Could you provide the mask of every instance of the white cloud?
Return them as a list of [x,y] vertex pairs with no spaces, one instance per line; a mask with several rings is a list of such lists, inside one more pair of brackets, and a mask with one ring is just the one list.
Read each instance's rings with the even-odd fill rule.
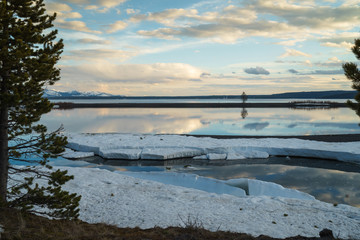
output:
[[276,44],[286,46],[295,46],[297,43],[305,41],[307,39],[291,39],[293,40],[289,40],[281,41],[274,44]]
[[98,4],[107,8],[112,8],[117,6],[127,1],[125,0],[97,0]]
[[124,29],[129,25],[125,22],[122,21],[118,21],[114,23],[109,25],[108,28],[107,33],[113,33]]
[[110,45],[111,43],[111,41],[101,39],[87,38],[80,38],[82,39],[78,39],[77,42],[84,44],[89,44],[106,45]]
[[[77,89],[95,89],[100,84],[106,87],[110,92],[118,94],[124,94],[124,89],[128,89],[126,93],[132,95],[146,94],[161,95],[168,95],[175,94],[180,95],[181,89],[183,93],[188,92],[188,88],[194,86],[201,84],[201,82],[192,82],[193,79],[199,79],[203,71],[200,69],[188,64],[178,63],[166,63],[144,64],[115,64],[104,61],[100,61],[95,63],[75,66],[59,66],[62,68],[61,75],[62,78],[60,87],[64,89],[68,88]],[[192,90],[196,91],[197,87]]]
[[341,30],[339,29],[347,30],[357,26],[360,22],[360,18],[359,14],[360,9],[359,5],[350,5],[339,7],[330,7],[317,2],[316,5],[312,5],[304,4],[304,1],[288,1],[284,0],[280,1],[262,0],[256,0],[247,6],[254,9],[259,13],[272,14],[275,16],[280,17],[287,21],[291,25],[311,29],[312,31],[323,30],[333,31],[335,29]]
[[353,45],[352,43],[346,42],[345,41],[340,43],[328,42],[322,43],[322,46],[330,47],[341,48],[349,49],[350,50]]
[[182,32],[169,28],[162,28],[157,30],[149,31],[141,30],[137,32],[140,35],[148,37],[154,37],[171,40],[180,40],[180,38],[173,37],[175,36],[173,35],[179,34]]
[[82,15],[80,13],[76,12],[68,12],[64,13],[58,13],[58,17],[64,19],[71,19],[78,18],[82,18]]
[[136,15],[131,18],[130,17],[130,21],[136,23],[142,21],[154,21],[162,24],[166,26],[172,26],[176,25],[175,20],[179,18],[188,18],[195,17],[198,13],[199,12],[195,9],[168,9],[161,12],[150,13],[146,14],[140,14]]
[[360,33],[358,32],[345,32],[337,34],[333,34],[330,36],[325,36],[319,39],[323,46],[338,48],[343,48],[348,50],[352,49],[351,48],[354,44],[354,39],[356,39],[360,37]]
[[263,37],[284,39],[280,44],[288,46],[292,46],[296,44],[296,39],[304,40],[311,37],[333,33],[339,30],[349,30],[360,25],[359,6],[353,6],[331,7],[326,4],[319,3],[311,0],[307,1],[291,1],[283,0],[279,1],[265,0],[249,1],[242,6],[229,5],[218,11],[200,13],[194,9],[170,9],[160,12],[134,16],[129,20],[133,22],[146,21],[155,21],[162,24],[167,27],[148,30],[144,30],[138,31],[138,34],[149,37],[153,37],[167,39],[179,39],[183,37],[209,38],[215,41],[225,43],[233,43],[244,37],[259,36]]
[[332,57],[328,59],[329,62],[334,63],[339,63],[343,62],[336,57]]
[[72,9],[69,5],[62,3],[53,2],[50,2],[46,3],[46,8],[48,12],[65,12],[63,11],[68,12],[72,10]]
[[[68,2],[72,4],[81,5],[86,5],[99,6],[109,8],[115,7],[127,1],[128,0],[62,0],[61,2],[63,1]],[[59,1],[61,0],[56,0]]]
[[349,5],[349,7],[354,6],[359,6],[360,4],[360,0],[344,0],[344,2],[342,6],[348,7]]
[[128,0],[65,0],[59,1],[61,0],[54,0],[60,2],[65,2],[63,1],[73,4],[78,5],[82,7],[86,10],[94,10],[100,13],[105,13],[110,9],[118,6],[123,3],[127,1]]
[[[68,19],[80,19],[83,17],[80,13],[71,11],[74,10],[68,5],[63,3],[53,2],[47,2],[46,5],[48,12],[52,13],[55,12],[57,13],[57,17],[55,21],[56,27],[73,30],[75,31],[79,31],[98,34],[102,32],[92,30],[87,27],[86,23],[83,21],[68,21]],[[75,3],[86,3],[86,1],[78,0],[73,2]]]
[[109,78],[106,80],[113,81],[111,80],[122,81],[131,81],[137,80],[137,83],[144,82],[165,82],[183,80],[187,80],[197,78],[199,78],[203,71],[197,68],[187,64],[179,63],[166,63],[144,64],[134,64],[114,65],[106,63],[107,64],[102,64],[96,68],[95,72],[100,73],[101,75],[105,74]]
[[294,49],[291,49],[287,48],[285,53],[280,56],[280,58],[284,58],[292,56],[292,57],[294,56],[298,56],[311,57],[311,55]]
[[84,8],[86,10],[96,10],[100,7],[99,6],[93,5],[89,5]]
[[135,9],[126,9],[126,12],[128,15],[135,14],[139,13],[139,10]]
[[64,21],[69,18],[82,18],[82,16],[80,13],[76,12],[72,12],[73,9],[68,5],[63,3],[49,2],[50,3],[46,3],[46,8],[48,13],[52,14],[56,12],[57,14],[57,21]]
[[84,4],[88,4],[91,2],[88,0],[61,0],[67,2],[74,4],[83,5]]
[[312,62],[309,60],[305,60],[304,63],[304,65],[308,66],[312,66]]
[[85,22],[81,21],[58,21],[57,26],[61,28],[68,29],[76,31],[80,31],[90,33],[100,34],[102,32],[98,31],[92,30],[87,27]]
[[64,61],[65,60],[77,60],[91,62],[103,62],[105,58],[106,59],[112,59],[121,62],[123,62],[127,60],[132,57],[136,56],[139,53],[136,51],[130,51],[111,49],[83,49],[81,50],[74,50],[66,52],[63,56]]
[[337,72],[340,67],[341,69],[341,67],[344,62],[344,61],[341,60],[336,57],[332,57],[327,60],[328,61],[315,62],[314,65],[327,68],[333,68],[333,69],[335,68]]

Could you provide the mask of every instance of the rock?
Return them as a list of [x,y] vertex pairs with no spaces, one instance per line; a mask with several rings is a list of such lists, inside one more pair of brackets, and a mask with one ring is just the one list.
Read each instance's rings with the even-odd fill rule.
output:
[[327,229],[323,229],[319,234],[320,235],[320,239],[323,240],[335,240],[334,235],[333,237],[333,232],[331,230]]

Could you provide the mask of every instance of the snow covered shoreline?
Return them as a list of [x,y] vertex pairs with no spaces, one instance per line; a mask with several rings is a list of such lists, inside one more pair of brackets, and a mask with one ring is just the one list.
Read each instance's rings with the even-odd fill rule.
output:
[[[144,228],[178,226],[184,226],[184,219],[197,220],[207,229],[214,231],[221,230],[246,233],[256,236],[263,234],[273,237],[282,238],[299,235],[311,237],[317,237],[320,230],[327,228],[332,230],[335,236],[346,239],[360,239],[360,209],[346,205],[335,205],[319,201],[304,193],[289,189],[284,189],[280,185],[247,179],[238,179],[226,181],[212,180],[189,174],[185,176],[177,173],[154,173],[114,172],[93,168],[66,168],[75,178],[64,187],[69,191],[83,195],[80,205],[80,219],[90,223],[97,223],[101,222],[122,227],[137,227]],[[126,159],[130,160],[145,159],[165,160],[175,158],[189,158],[213,160],[220,159],[226,160],[250,158],[266,158],[270,155],[299,156],[332,159],[360,164],[360,142],[334,143],[294,139],[226,139],[202,138],[174,135],[110,134],[68,134],[68,147],[78,152],[69,150],[64,157],[71,158],[81,158],[95,154],[110,159]],[[216,186],[220,186],[219,190],[213,190]]]
[[[256,236],[263,234],[275,237],[282,238],[299,235],[311,237],[318,236],[319,231],[325,228],[331,229],[335,236],[346,239],[360,239],[360,209],[346,205],[334,205],[309,198],[305,199],[269,196],[261,195],[261,186],[268,186],[262,183],[253,189],[260,191],[260,195],[254,196],[237,196],[226,194],[219,194],[152,181],[128,176],[119,172],[115,172],[94,168],[69,168],[62,168],[68,170],[70,175],[74,175],[75,179],[66,184],[65,189],[83,195],[80,204],[80,219],[90,223],[105,223],[115,225],[119,227],[139,227],[144,229],[154,227],[185,226],[184,219],[189,219],[202,224],[207,229],[214,231],[221,230],[246,233]],[[278,192],[282,191],[279,187]]]
[[181,158],[189,158],[209,160],[231,160],[251,158],[267,158],[271,155],[305,157],[318,158],[348,162],[360,164],[360,142],[325,142],[295,139],[266,138],[258,139],[239,138],[237,139],[218,139],[207,137],[198,138],[196,137],[176,135],[154,135],[132,134],[78,134],[72,133],[67,135],[69,143],[68,147],[79,152],[69,152],[63,157],[68,158],[78,158],[95,155],[98,155],[106,159],[117,159],[136,160],[140,159],[163,160]]

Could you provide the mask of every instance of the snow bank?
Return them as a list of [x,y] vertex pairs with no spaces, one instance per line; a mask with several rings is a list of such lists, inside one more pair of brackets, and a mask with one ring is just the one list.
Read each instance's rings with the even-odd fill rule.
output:
[[236,196],[242,197],[246,196],[246,192],[242,189],[225,184],[224,182],[220,180],[207,178],[203,177],[193,174],[180,173],[156,172],[118,172],[118,173],[129,176],[142,179],[155,181],[160,182],[166,184],[191,188],[205,191],[210,193],[223,194],[228,194]]
[[60,155],[64,158],[73,159],[79,159],[83,158],[90,157],[94,156],[94,152],[87,152],[73,151],[72,149],[66,148],[65,147],[65,152]]
[[231,179],[224,182],[231,186],[242,188],[246,191],[247,195],[254,196],[263,196],[280,197],[300,199],[309,200],[315,200],[315,197],[303,192],[297,191],[299,190],[285,188],[278,184],[274,183],[261,181],[260,180],[240,178],[238,179]]
[[204,228],[215,231],[220,230],[247,233],[256,236],[263,234],[278,238],[284,238],[299,235],[311,237],[316,237],[321,229],[327,228],[332,230],[336,236],[346,239],[360,239],[360,209],[345,205],[333,205],[315,200],[293,199],[280,197],[258,196],[239,197],[227,194],[217,194],[189,188],[180,187],[132,177],[117,173],[99,169],[79,168],[66,168],[70,174],[74,175],[75,179],[66,184],[65,189],[71,192],[76,192],[82,195],[80,203],[80,219],[90,223],[104,223],[111,224],[121,227],[139,227],[144,229],[155,227],[184,226],[183,219],[191,219],[203,224]]
[[255,139],[217,139],[206,137],[201,138],[177,135],[145,135],[123,134],[72,134],[67,134],[69,143],[68,147],[77,151],[90,152],[108,159],[127,159],[131,160],[146,159],[164,160],[169,159],[194,157],[196,159],[206,159],[210,160],[223,159],[232,160],[248,158],[266,158],[270,155],[307,157],[338,160],[349,162],[360,163],[360,142],[331,142],[333,143],[306,140],[296,139],[279,139],[275,138]]
[[192,188],[218,194],[227,194],[242,197],[247,195],[254,196],[266,196],[281,197],[301,199],[311,200],[315,200],[314,196],[292,189],[288,189],[277,184],[258,180],[239,178],[241,179],[233,179],[225,181],[203,177],[194,174],[167,172],[117,172],[125,175],[143,179],[150,180],[172,185]]

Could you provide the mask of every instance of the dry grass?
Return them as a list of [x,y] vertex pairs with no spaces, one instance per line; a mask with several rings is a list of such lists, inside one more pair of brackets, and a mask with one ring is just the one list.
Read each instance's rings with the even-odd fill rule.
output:
[[[255,238],[245,234],[218,231],[216,232],[211,232],[198,227],[188,226],[184,228],[178,227],[173,227],[164,229],[160,228],[155,228],[144,230],[137,228],[119,228],[103,224],[90,224],[80,221],[52,220],[30,214],[17,211],[13,209],[0,209],[0,224],[4,226],[5,232],[1,235],[0,239],[23,240],[32,240],[39,239],[43,240],[50,239],[64,240],[62,239],[77,240],[93,239],[100,240],[120,239],[145,240],[150,239],[154,240],[167,239],[186,240],[211,239],[251,240],[255,239],[260,240],[273,240],[273,238],[262,236]],[[309,239],[320,239],[318,238],[311,238],[296,237],[288,239],[294,240]]]

